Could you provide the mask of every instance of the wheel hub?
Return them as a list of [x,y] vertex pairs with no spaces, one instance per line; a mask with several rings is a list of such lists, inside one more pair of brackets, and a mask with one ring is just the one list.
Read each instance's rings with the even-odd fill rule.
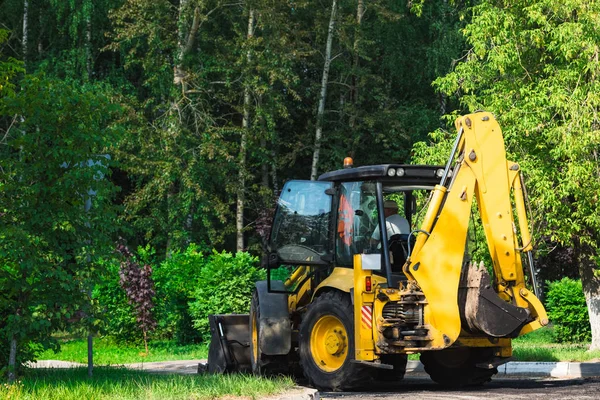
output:
[[325,315],[316,321],[311,331],[310,340],[311,353],[315,364],[321,369],[327,372],[333,372],[341,368],[346,360],[348,353],[348,336],[345,328],[343,324],[336,316],[330,315]]
[[339,330],[334,330],[328,333],[325,343],[328,353],[332,355],[338,355],[343,352],[346,346],[344,337]]

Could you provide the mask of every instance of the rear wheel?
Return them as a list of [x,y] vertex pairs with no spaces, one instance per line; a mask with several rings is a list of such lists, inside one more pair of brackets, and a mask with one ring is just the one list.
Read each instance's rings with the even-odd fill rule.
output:
[[310,384],[322,390],[330,390],[334,391],[353,388],[369,377],[364,367],[352,362],[354,358],[354,333],[353,310],[349,295],[337,291],[323,293],[310,304],[300,326],[299,335],[299,354],[303,371]]
[[432,380],[439,384],[449,387],[456,387],[480,385],[490,381],[492,376],[497,373],[497,368],[478,368],[477,364],[487,361],[493,357],[493,350],[488,348],[464,348],[453,348],[437,351],[431,351],[422,353],[420,359],[424,366],[425,371],[429,374]]
[[250,314],[249,318],[250,324],[250,357],[252,372],[257,375],[270,375],[285,374],[289,372],[289,369],[286,362],[286,356],[271,356],[263,354],[260,347],[260,310],[258,293],[255,288],[251,301]]

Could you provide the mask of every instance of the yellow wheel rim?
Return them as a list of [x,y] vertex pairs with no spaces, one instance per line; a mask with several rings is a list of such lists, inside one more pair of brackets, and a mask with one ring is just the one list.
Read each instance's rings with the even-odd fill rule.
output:
[[253,362],[256,363],[258,362],[258,332],[257,325],[256,316],[257,315],[253,314],[251,320],[251,332],[252,348],[252,352]]
[[313,327],[310,337],[311,354],[316,365],[322,370],[326,372],[333,372],[342,367],[347,357],[349,344],[347,332],[342,322],[336,317],[331,315],[326,315],[317,320]]

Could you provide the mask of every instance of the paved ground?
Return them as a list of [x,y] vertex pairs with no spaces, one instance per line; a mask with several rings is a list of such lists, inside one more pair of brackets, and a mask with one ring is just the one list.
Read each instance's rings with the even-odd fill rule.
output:
[[428,377],[411,377],[404,380],[402,384],[391,388],[381,389],[376,391],[347,393],[333,393],[321,392],[320,395],[322,400],[380,400],[406,398],[412,400],[430,400],[447,399],[468,400],[485,399],[489,400],[504,399],[526,400],[537,399],[560,399],[595,400],[600,399],[600,378],[556,379],[552,378],[536,379],[495,378],[492,382],[480,387],[458,390],[447,390],[434,383]]

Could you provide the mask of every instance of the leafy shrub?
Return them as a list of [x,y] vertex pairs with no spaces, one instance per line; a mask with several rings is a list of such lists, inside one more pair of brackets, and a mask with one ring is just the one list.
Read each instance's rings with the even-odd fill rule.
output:
[[111,336],[118,342],[124,342],[135,343],[141,339],[137,327],[134,307],[128,303],[125,291],[121,288],[120,283],[119,271],[120,267],[118,260],[114,259],[107,262],[105,266],[106,273],[99,277],[99,281],[95,287],[92,296],[99,310],[98,316],[103,317],[101,328],[101,333]]
[[[138,248],[135,259],[144,264],[152,265],[152,279],[154,283],[153,313],[157,325],[151,337],[169,339],[175,338],[179,344],[189,344],[200,340],[198,330],[194,328],[190,314],[188,304],[193,298],[193,294],[200,271],[205,262],[205,258],[196,245],[191,244],[184,252],[175,251],[169,259],[161,261],[157,259],[154,249],[149,246]],[[139,329],[136,324],[136,312],[134,306],[129,303],[125,290],[121,287],[119,273],[120,268],[119,261],[115,259],[106,264],[106,274],[101,277],[93,292],[93,297],[99,308],[99,314],[106,317],[102,324],[101,333],[111,336],[118,342],[136,343],[140,341]]]
[[566,277],[559,281],[551,282],[548,285],[549,290],[546,296],[546,304],[550,320],[555,324],[555,340],[558,342],[578,342],[591,340],[591,331],[586,303],[580,280],[575,280]]
[[[155,302],[156,306],[155,314],[159,325],[158,330],[164,338],[175,338],[179,344],[188,344],[200,341],[199,331],[194,328],[192,319],[190,315],[188,303],[194,300],[194,292],[197,285],[198,278],[205,263],[206,259],[197,245],[192,244],[183,252],[177,251],[173,252],[170,257],[159,264],[154,270],[154,277],[156,292]],[[140,255],[149,251],[139,249]]]
[[134,307],[136,314],[137,326],[142,331],[144,344],[147,355],[148,353],[148,333],[152,331],[156,328],[156,321],[154,317],[154,305],[153,300],[155,295],[154,284],[152,277],[152,267],[148,264],[141,265],[135,260],[133,254],[125,244],[119,244],[116,251],[124,258],[121,262],[119,274],[121,287],[125,290],[129,303]]
[[239,252],[234,255],[225,252],[219,253],[214,251],[200,273],[194,293],[194,299],[190,304],[190,310],[195,327],[198,328],[204,341],[208,342],[210,338],[208,315],[213,314],[240,313],[248,313],[251,298],[255,282],[265,278],[265,271],[258,268],[258,258],[252,256],[247,253]]

